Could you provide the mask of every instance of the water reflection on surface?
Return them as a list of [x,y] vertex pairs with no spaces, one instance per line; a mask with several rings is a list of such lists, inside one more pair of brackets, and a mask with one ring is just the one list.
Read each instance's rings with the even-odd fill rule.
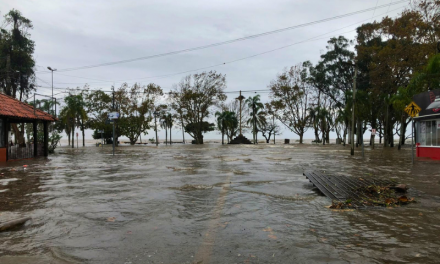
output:
[[[0,168],[5,175],[0,177],[0,221],[21,216],[32,216],[33,222],[17,230],[0,233],[0,263],[7,263],[131,263],[196,263],[201,260],[205,263],[300,263],[321,262],[344,263],[352,262],[379,263],[388,262],[437,263],[440,256],[440,180],[439,161],[421,160],[411,166],[409,149],[366,149],[366,158],[349,156],[349,148],[340,146],[287,145],[225,146],[213,144],[200,146],[193,145],[120,147],[113,158],[109,148],[96,148],[92,147],[76,149],[62,148],[49,160],[39,159],[9,163]],[[413,187],[409,193],[420,202],[399,208],[352,211],[337,211],[326,208],[330,201],[318,193],[301,173],[310,169],[363,177],[394,178]],[[29,165],[25,171],[22,167],[23,163]]]

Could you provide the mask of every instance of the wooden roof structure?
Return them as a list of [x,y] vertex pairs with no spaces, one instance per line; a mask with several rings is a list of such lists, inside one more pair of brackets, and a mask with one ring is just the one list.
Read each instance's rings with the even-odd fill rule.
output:
[[57,120],[56,118],[51,115],[28,104],[6,95],[0,93],[0,117],[5,117],[17,119],[22,119],[42,121],[46,121],[53,122]]

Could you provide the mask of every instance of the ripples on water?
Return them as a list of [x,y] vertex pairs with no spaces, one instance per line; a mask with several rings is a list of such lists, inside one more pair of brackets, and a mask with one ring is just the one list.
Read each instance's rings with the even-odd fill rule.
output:
[[[47,263],[50,259],[62,263],[192,263],[202,259],[207,263],[273,263],[348,262],[381,263],[386,262],[437,263],[440,256],[438,237],[440,237],[440,162],[424,160],[411,167],[409,150],[386,149],[366,150],[365,160],[358,156],[349,157],[349,147],[335,146],[306,146],[262,145],[257,146],[185,145],[156,147],[119,147],[114,157],[109,154],[111,149],[90,147],[77,149],[62,148],[48,160],[40,160],[13,162],[0,169],[5,175],[0,177],[1,220],[30,215],[34,221],[19,230],[0,233],[0,263]],[[396,178],[411,185],[410,196],[415,196],[419,203],[399,208],[355,211],[339,211],[326,209],[331,201],[318,193],[301,173],[310,169],[363,177]],[[28,170],[22,169],[22,164],[29,164]]]

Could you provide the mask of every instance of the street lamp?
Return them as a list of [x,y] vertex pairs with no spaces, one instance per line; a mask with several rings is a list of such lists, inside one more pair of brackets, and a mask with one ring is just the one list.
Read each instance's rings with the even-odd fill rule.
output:
[[160,113],[157,111],[156,111],[152,114],[154,114],[155,121],[155,125],[156,141],[156,146],[158,146],[158,142],[157,129],[157,122],[156,118],[160,116]]
[[53,69],[49,66],[46,68],[51,71],[52,75],[52,115],[53,113],[53,95],[54,97],[53,90],[53,72],[57,70],[58,69]]

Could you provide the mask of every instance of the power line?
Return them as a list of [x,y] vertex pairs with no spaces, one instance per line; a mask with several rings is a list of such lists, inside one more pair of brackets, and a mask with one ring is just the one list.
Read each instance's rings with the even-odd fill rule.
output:
[[104,63],[85,66],[68,68],[63,69],[59,69],[58,72],[63,72],[70,71],[93,68],[118,64],[144,60],[166,56],[174,55],[186,52],[210,48],[232,43],[260,37],[274,34],[282,32],[300,28],[308,26],[322,23],[355,15],[378,9],[407,2],[410,0],[404,0],[402,1],[393,2],[391,3],[373,7],[341,15],[306,23],[266,32],[235,39],[211,44],[197,47],[191,48],[170,52],[153,55],[131,59],[117,61]]
[[[335,30],[331,31],[325,33],[308,39],[284,46],[263,52],[252,55],[238,59],[209,66],[205,66],[203,67],[170,74],[152,76],[140,78],[129,79],[123,80],[119,80],[96,82],[90,82],[86,84],[104,83],[108,82],[115,83],[121,83],[134,80],[138,80],[156,78],[161,78],[173,76],[182,74],[190,72],[202,70],[233,63],[262,55],[283,49],[296,45],[311,41],[315,41],[318,40],[323,39],[322,36],[339,31],[340,30],[356,25],[370,20],[372,18],[369,18],[349,25]],[[83,84],[85,83],[74,82],[72,83],[56,83],[59,84]],[[352,30],[345,32],[341,33],[342,35],[348,33],[352,32],[357,30]],[[391,10],[391,12],[402,9],[404,7],[400,7],[395,9]],[[381,14],[376,16],[377,18],[385,14]],[[93,79],[91,78],[85,78],[83,79]],[[84,77],[76,77],[78,78],[82,78]],[[75,77],[77,76],[70,76]],[[70,75],[65,75],[68,76]]]

